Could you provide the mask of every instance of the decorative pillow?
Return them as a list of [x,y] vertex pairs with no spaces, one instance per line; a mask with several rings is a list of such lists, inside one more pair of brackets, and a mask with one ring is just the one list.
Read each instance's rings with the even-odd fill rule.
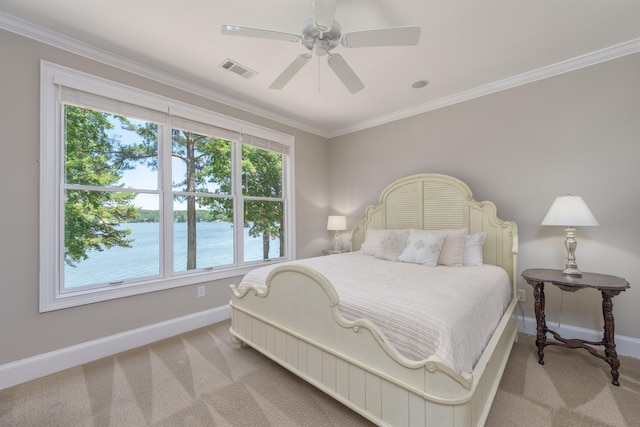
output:
[[399,261],[411,263],[416,263],[428,266],[436,266],[447,234],[443,232],[433,232],[411,229],[407,240],[407,244],[402,253],[398,258]]
[[452,229],[436,230],[447,233],[438,261],[438,265],[455,266],[462,266],[463,264],[462,258],[463,258],[465,238],[468,232],[466,228],[461,229]]
[[487,232],[481,232],[472,234],[465,237],[464,251],[463,256],[463,265],[483,265],[483,245],[487,236]]
[[386,230],[376,229],[367,229],[366,236],[365,234],[365,239],[361,246],[361,250],[362,254],[367,255],[375,255],[378,244],[380,237]]
[[378,242],[375,254],[375,257],[392,261],[397,261],[399,256],[401,255],[407,244],[407,232],[402,230],[396,231],[385,230],[381,235]]

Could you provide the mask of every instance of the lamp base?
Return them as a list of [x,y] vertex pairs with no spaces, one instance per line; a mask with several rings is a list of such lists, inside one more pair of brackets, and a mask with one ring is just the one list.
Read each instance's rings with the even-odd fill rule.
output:
[[334,237],[334,246],[333,251],[337,253],[340,253],[342,249],[342,243],[339,232],[336,229]]
[[566,231],[565,247],[567,251],[567,258],[566,267],[563,272],[563,276],[573,277],[577,278],[582,277],[582,273],[578,270],[575,256],[575,251],[577,246],[577,242],[575,239],[575,228],[568,227],[564,230]]
[[563,276],[566,276],[578,278],[582,277],[582,272],[577,268],[577,264],[571,263],[567,263],[566,266],[565,270],[563,270]]

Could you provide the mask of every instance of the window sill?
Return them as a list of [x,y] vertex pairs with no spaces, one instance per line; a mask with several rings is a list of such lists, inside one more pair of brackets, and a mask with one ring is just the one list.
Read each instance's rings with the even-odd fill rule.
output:
[[275,260],[260,262],[242,267],[188,274],[176,276],[169,279],[154,279],[143,281],[128,282],[115,286],[81,290],[74,292],[50,294],[40,294],[40,313],[52,311],[121,298],[186,286],[235,277],[240,277],[252,270],[268,263],[282,263],[289,259],[279,259]]

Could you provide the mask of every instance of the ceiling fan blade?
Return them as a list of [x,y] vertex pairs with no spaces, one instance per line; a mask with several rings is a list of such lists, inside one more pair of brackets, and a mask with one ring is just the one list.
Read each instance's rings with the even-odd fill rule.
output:
[[337,4],[337,0],[312,0],[313,13],[314,25],[319,31],[326,32],[330,30],[332,26],[334,20]]
[[222,34],[229,35],[249,37],[277,40],[286,41],[297,43],[302,43],[302,37],[297,34],[288,33],[276,31],[230,25],[222,25],[221,30]]
[[329,54],[328,63],[331,68],[340,79],[347,89],[353,94],[363,89],[364,85],[355,73],[340,54]]
[[359,31],[351,32],[343,34],[341,41],[342,45],[348,48],[367,47],[390,46],[409,46],[418,44],[420,36],[420,26],[409,26],[407,27],[399,27]]
[[301,54],[283,71],[269,87],[271,89],[281,90],[302,68],[311,58],[313,56],[310,54]]

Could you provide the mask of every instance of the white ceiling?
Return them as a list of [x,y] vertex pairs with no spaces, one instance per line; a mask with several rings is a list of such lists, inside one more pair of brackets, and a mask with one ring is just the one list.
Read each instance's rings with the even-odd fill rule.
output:
[[[267,87],[297,55],[309,52],[301,45],[279,41],[221,35],[221,25],[228,24],[299,33],[302,23],[312,13],[311,0],[266,1],[231,0],[0,0],[0,23],[18,18],[132,61],[123,63],[150,67],[162,75],[176,75],[188,83],[185,87],[200,87],[205,94],[223,102],[326,137],[335,136],[389,121],[618,56],[640,51],[640,0],[623,1],[617,0],[460,0],[386,1],[342,0],[338,2],[336,17],[344,32],[384,27],[419,25],[422,30],[418,46],[346,49],[338,46],[333,52],[341,54],[365,84],[365,89],[353,95],[348,92],[326,64],[326,57],[315,58],[281,91],[272,90]],[[259,73],[249,80],[218,67],[228,57]],[[429,80],[429,86],[414,90],[410,85],[418,80]]]

